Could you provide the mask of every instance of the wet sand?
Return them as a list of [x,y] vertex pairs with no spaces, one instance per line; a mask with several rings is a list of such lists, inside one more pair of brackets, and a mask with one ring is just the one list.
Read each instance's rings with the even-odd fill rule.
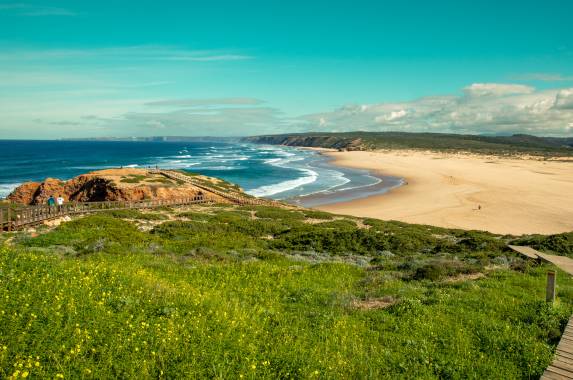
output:
[[326,154],[334,159],[333,163],[338,166],[371,170],[381,176],[403,177],[407,184],[390,190],[384,194],[371,196],[346,202],[316,206],[315,208],[336,213],[456,228],[485,230],[496,233],[520,235],[535,233],[548,234],[573,231],[573,163],[572,159],[554,160],[544,160],[530,157],[504,158],[470,154],[453,154],[402,150],[377,152],[335,152],[322,150],[322,154]]

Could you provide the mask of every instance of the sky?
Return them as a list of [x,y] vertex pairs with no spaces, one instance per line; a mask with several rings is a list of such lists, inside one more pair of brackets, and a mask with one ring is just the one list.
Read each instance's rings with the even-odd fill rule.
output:
[[491,134],[525,133],[552,136],[573,136],[573,2],[569,0],[522,1],[360,1],[298,1],[145,1],[0,1],[0,138],[47,139],[67,137],[140,136],[235,136],[312,131],[410,131]]

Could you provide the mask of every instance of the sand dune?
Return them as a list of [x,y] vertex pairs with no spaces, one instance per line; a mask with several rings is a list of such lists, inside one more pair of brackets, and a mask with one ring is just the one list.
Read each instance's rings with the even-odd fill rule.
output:
[[337,213],[456,228],[485,230],[497,233],[522,234],[537,233],[547,234],[573,231],[573,161],[548,161],[525,157],[521,159],[492,157],[467,154],[453,154],[411,151],[379,152],[324,152],[335,158],[335,164],[348,167],[370,169],[386,174],[405,178],[408,184],[386,194],[348,202],[317,207],[323,210]]

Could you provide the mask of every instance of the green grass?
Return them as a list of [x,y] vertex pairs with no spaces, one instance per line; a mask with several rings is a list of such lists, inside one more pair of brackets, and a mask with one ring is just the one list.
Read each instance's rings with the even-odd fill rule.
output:
[[124,210],[119,210],[107,211],[101,214],[104,215],[109,215],[118,218],[128,219],[147,220],[153,220],[155,221],[160,220],[164,220],[168,218],[166,215],[155,212],[142,212],[138,210],[130,209],[126,209]]
[[304,214],[306,218],[317,219],[321,219],[328,220],[333,219],[333,215],[327,212],[320,211],[314,210],[306,210],[305,209]]
[[[359,228],[354,219],[324,219],[324,223],[308,224],[305,219],[319,219],[311,213],[260,207],[226,208],[212,207],[206,213],[192,208],[178,214],[184,220],[166,221],[145,233],[137,225],[147,222],[131,212],[94,215],[75,220],[34,238],[20,232],[10,246],[3,242],[0,251],[0,378],[26,373],[31,378],[191,378],[505,378],[536,378],[550,362],[555,345],[573,309],[573,281],[560,273],[556,305],[543,302],[547,267],[526,261],[504,249],[499,237],[489,234],[373,220],[362,221],[371,228]],[[379,298],[393,300],[388,308],[359,307]],[[470,281],[456,276],[480,273],[485,277]]]
[[[173,185],[174,183],[175,182],[167,178],[150,178],[145,180],[147,181],[145,182],[152,183],[157,183],[168,184]],[[178,181],[175,183],[179,184],[183,184],[184,182],[182,181]]]
[[148,178],[146,175],[142,175],[130,174],[129,175],[121,177],[120,182],[125,183],[141,183],[141,181],[143,181]]
[[[190,172],[183,170],[179,170],[177,171],[189,177],[193,177],[196,182],[201,185],[221,191],[228,192],[242,192],[241,188],[237,185],[221,179],[217,178],[215,181],[204,178],[201,178],[201,175],[196,173]],[[243,194],[241,195],[248,196],[247,194]]]

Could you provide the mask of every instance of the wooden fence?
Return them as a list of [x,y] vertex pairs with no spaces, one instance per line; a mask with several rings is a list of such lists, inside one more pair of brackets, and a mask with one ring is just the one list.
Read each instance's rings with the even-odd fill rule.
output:
[[263,205],[279,207],[284,207],[284,204],[279,202],[267,199],[246,196],[245,194],[228,189],[224,191],[215,188],[195,179],[195,178],[173,170],[163,170],[157,169],[155,170],[151,170],[152,173],[160,174],[168,178],[188,183],[194,186],[219,196],[233,203],[241,205]]
[[33,206],[19,206],[13,205],[0,207],[0,231],[10,231],[37,224],[47,220],[68,216],[114,210],[154,208],[158,207],[207,203],[212,202],[212,200],[201,195],[193,197],[172,199],[163,199],[132,201],[79,202],[74,202],[66,203],[60,206],[37,205]]

